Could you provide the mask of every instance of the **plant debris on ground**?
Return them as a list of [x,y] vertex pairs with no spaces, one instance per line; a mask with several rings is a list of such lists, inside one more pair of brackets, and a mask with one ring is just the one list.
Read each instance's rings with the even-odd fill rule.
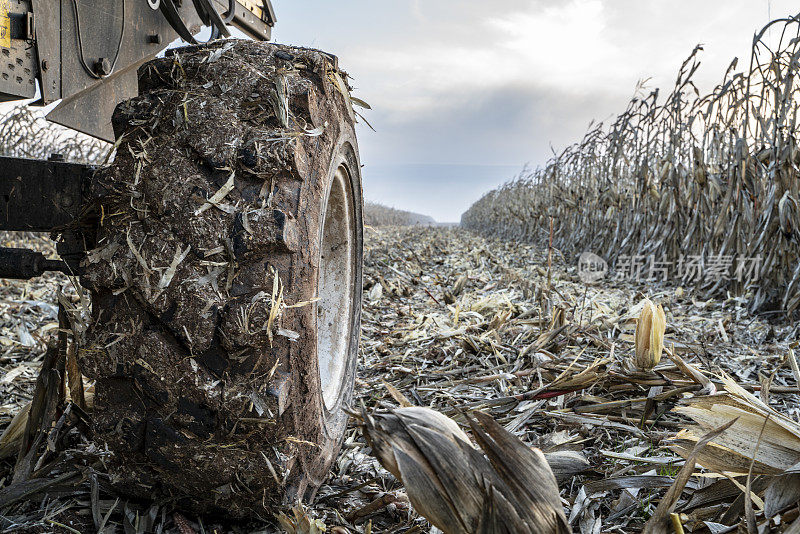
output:
[[[458,228],[367,228],[366,233],[363,334],[354,412],[381,413],[403,406],[430,407],[452,418],[471,436],[468,415],[477,409],[528,444],[540,448],[555,473],[566,517],[574,531],[583,533],[648,531],[733,532],[740,528],[754,532],[796,532],[800,483],[800,374],[794,354],[798,325],[749,313],[745,298],[701,299],[693,290],[607,279],[584,284],[573,265],[555,250],[480,237]],[[244,524],[179,512],[168,502],[128,501],[114,494],[104,473],[105,445],[91,441],[91,415],[73,406],[50,432],[48,453],[33,466],[39,484],[21,488],[12,484],[16,455],[0,438],[0,528],[5,532],[322,532],[433,532],[428,522],[414,511],[404,486],[373,457],[355,418],[334,469],[312,505],[286,510],[278,523],[274,517]],[[57,331],[57,292],[76,299],[66,276],[50,275],[32,281],[1,281],[0,429],[7,429],[13,417],[30,402],[48,343]],[[636,367],[636,325],[647,299],[664,309],[663,357],[651,371]]]

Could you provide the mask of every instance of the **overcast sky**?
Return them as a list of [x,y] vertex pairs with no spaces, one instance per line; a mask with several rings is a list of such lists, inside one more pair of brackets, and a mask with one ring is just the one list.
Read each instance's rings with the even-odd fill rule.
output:
[[705,45],[699,79],[701,89],[711,89],[735,55],[747,60],[753,33],[772,18],[798,13],[800,5],[786,0],[512,0],[489,2],[482,0],[405,0],[273,0],[278,20],[273,37],[279,42],[312,46],[338,54],[341,66],[354,77],[355,94],[374,108],[364,114],[378,132],[360,126],[359,135],[366,198],[393,206],[429,214],[440,221],[458,221],[462,212],[484,192],[512,177],[524,164],[542,165],[551,153],[580,138],[592,119],[605,120],[623,110],[639,79],[650,78],[649,86],[670,87],[680,64],[698,42]]

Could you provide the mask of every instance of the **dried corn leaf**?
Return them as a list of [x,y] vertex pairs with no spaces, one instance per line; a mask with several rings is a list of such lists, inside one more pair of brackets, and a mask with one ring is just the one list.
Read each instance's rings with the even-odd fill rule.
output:
[[541,452],[527,447],[488,416],[476,412],[471,427],[485,456],[473,446],[467,437],[453,421],[436,411],[427,408],[413,407],[394,410],[389,413],[363,414],[365,436],[380,462],[404,484],[410,501],[417,511],[448,534],[503,532],[570,532],[561,505],[555,479]]
[[686,457],[688,444],[696,442],[704,432],[734,420],[731,430],[718,438],[698,455],[697,462],[704,467],[721,472],[746,473],[753,457],[755,461],[753,468],[755,474],[780,474],[800,462],[800,425],[789,418],[777,412],[737,384],[727,375],[722,377],[726,392],[715,395],[699,396],[685,401],[683,405],[676,407],[674,411],[685,415],[695,421],[698,426],[679,431],[671,448]]

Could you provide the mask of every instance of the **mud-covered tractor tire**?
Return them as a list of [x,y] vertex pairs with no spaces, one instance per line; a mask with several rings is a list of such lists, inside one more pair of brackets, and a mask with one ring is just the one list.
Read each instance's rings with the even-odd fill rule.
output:
[[245,41],[224,41],[209,46],[180,49],[140,68],[140,96],[118,106],[113,121],[119,144],[113,164],[98,173],[93,188],[99,199],[86,218],[97,221],[97,244],[86,259],[82,282],[92,293],[92,320],[79,351],[83,373],[96,380],[94,419],[97,442],[106,444],[112,453],[109,464],[114,486],[139,497],[173,497],[180,506],[241,516],[264,513],[288,501],[312,497],[339,451],[348,418],[343,409],[351,400],[359,342],[362,272],[362,191],[353,112],[344,73],[338,71],[335,58],[319,51]]

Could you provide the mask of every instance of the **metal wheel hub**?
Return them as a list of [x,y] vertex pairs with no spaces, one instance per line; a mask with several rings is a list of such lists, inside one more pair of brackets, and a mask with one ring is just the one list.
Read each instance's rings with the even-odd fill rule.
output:
[[355,258],[355,228],[353,199],[348,170],[341,164],[334,175],[325,204],[320,252],[319,285],[319,299],[316,304],[317,312],[317,349],[321,389],[326,411],[334,411],[342,395],[349,359],[353,309]]

